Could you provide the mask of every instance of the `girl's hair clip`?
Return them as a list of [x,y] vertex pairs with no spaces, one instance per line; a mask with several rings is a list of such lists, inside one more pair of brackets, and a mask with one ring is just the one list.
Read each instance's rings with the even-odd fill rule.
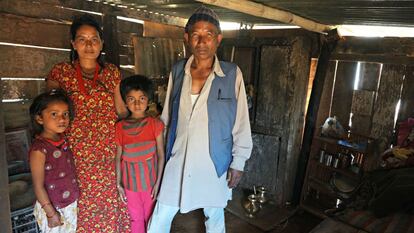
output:
[[54,95],[58,93],[59,93],[59,89],[51,89],[49,93],[49,95]]

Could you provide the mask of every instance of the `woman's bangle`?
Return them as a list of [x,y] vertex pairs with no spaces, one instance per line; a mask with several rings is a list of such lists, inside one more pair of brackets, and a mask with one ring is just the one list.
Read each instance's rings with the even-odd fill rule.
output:
[[52,204],[49,202],[46,203],[42,204],[41,206],[42,210],[45,206],[50,205]]
[[51,218],[55,216],[57,213],[57,211],[56,211],[50,216],[49,217],[46,213],[46,217],[48,218]]

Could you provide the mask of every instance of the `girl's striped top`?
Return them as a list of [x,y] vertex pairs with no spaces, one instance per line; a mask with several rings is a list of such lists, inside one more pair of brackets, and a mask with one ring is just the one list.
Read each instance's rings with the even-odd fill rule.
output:
[[143,191],[150,191],[157,179],[157,169],[156,138],[162,131],[164,127],[163,123],[158,119],[150,117],[146,117],[142,121],[136,122],[131,122],[124,120],[121,121],[116,124],[116,135],[115,137],[117,145],[122,146],[121,166],[122,174],[122,183],[125,189],[136,192]]

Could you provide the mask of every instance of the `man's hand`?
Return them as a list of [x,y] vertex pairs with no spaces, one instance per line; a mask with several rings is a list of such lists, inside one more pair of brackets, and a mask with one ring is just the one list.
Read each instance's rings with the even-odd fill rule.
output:
[[231,189],[236,187],[240,181],[241,178],[243,173],[242,171],[237,170],[230,168],[228,169],[227,175],[228,187],[231,188]]

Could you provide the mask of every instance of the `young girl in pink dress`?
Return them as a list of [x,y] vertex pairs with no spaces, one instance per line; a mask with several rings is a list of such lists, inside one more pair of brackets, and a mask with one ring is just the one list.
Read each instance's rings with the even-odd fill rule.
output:
[[116,124],[116,133],[115,138],[117,145],[116,163],[117,187],[122,201],[126,202],[131,220],[131,229],[133,233],[145,233],[148,221],[152,213],[160,184],[164,165],[164,152],[163,133],[164,125],[160,120],[146,115],[149,100],[153,95],[152,83],[147,77],[136,75],[125,79],[121,81],[120,88],[121,95],[129,111],[129,116]]
[[77,201],[79,194],[72,154],[68,144],[63,135],[73,117],[73,111],[69,98],[60,90],[53,90],[44,93],[35,98],[30,108],[30,113],[33,126],[36,135],[29,152],[29,157],[35,194],[37,199],[34,209],[34,215],[42,232],[47,233],[75,233],[77,225]]

